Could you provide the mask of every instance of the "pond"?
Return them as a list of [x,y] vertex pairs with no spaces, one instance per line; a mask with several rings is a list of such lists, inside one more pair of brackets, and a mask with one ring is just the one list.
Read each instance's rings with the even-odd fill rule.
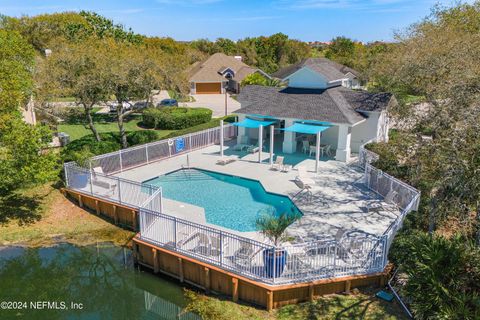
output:
[[149,273],[134,268],[131,250],[103,243],[98,245],[80,247],[68,244],[61,244],[56,246],[40,248],[0,247],[0,319],[170,319],[199,319],[197,315],[183,311],[186,303],[182,288],[175,283]]

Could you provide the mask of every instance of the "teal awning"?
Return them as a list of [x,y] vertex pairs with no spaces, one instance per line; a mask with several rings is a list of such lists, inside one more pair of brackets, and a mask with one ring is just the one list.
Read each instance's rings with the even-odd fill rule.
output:
[[262,126],[266,127],[276,122],[274,121],[263,121],[246,118],[246,119],[243,120],[239,122],[233,123],[233,125],[242,127],[251,128],[260,128],[258,127]]
[[293,125],[282,130],[287,131],[308,134],[316,134],[319,132],[325,131],[331,127],[329,126],[314,125],[302,123],[294,123]]

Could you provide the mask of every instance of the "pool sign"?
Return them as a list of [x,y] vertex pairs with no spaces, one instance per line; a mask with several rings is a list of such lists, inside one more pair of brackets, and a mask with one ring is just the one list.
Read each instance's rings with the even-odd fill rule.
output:
[[184,138],[177,138],[175,141],[175,147],[176,153],[180,152],[184,150],[185,146]]

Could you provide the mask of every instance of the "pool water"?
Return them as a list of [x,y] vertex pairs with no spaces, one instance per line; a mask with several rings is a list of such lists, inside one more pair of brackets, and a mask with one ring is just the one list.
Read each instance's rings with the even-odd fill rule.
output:
[[149,184],[162,187],[163,197],[178,201],[187,203],[204,208],[207,222],[212,224],[243,232],[256,231],[256,221],[259,216],[268,212],[273,212],[277,215],[284,213],[301,215],[300,211],[288,197],[266,192],[260,182],[235,176],[197,169],[182,169],[144,182]]

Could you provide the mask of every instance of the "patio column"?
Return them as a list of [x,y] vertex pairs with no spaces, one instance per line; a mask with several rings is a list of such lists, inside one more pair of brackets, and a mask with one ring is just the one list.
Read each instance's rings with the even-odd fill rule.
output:
[[316,160],[315,165],[315,172],[318,172],[320,156],[320,145],[321,131],[317,132],[316,142],[316,146],[315,159]]
[[274,124],[270,125],[270,165],[273,165],[273,159],[274,141]]
[[263,140],[263,127],[261,124],[258,129],[258,135],[259,133],[258,140],[259,153],[259,158],[258,162],[261,163],[262,159]]
[[[284,139],[283,143],[282,148],[283,153],[292,154],[290,153],[295,153],[296,149],[296,147],[295,132],[285,131],[284,132]],[[289,119],[285,119],[285,128],[292,126],[294,123],[294,121]]]
[[[246,131],[245,127],[238,126],[237,129],[238,130],[237,137],[237,144],[240,144],[242,139],[241,137],[245,136],[246,132]],[[240,114],[238,116],[238,122],[240,122],[244,120],[246,115]]]
[[224,155],[224,121],[222,120],[220,120],[220,155],[223,159]]
[[336,159],[337,161],[348,162],[350,159],[351,151],[350,147],[351,135],[351,127],[347,125],[339,125],[338,136],[338,140],[336,154]]

